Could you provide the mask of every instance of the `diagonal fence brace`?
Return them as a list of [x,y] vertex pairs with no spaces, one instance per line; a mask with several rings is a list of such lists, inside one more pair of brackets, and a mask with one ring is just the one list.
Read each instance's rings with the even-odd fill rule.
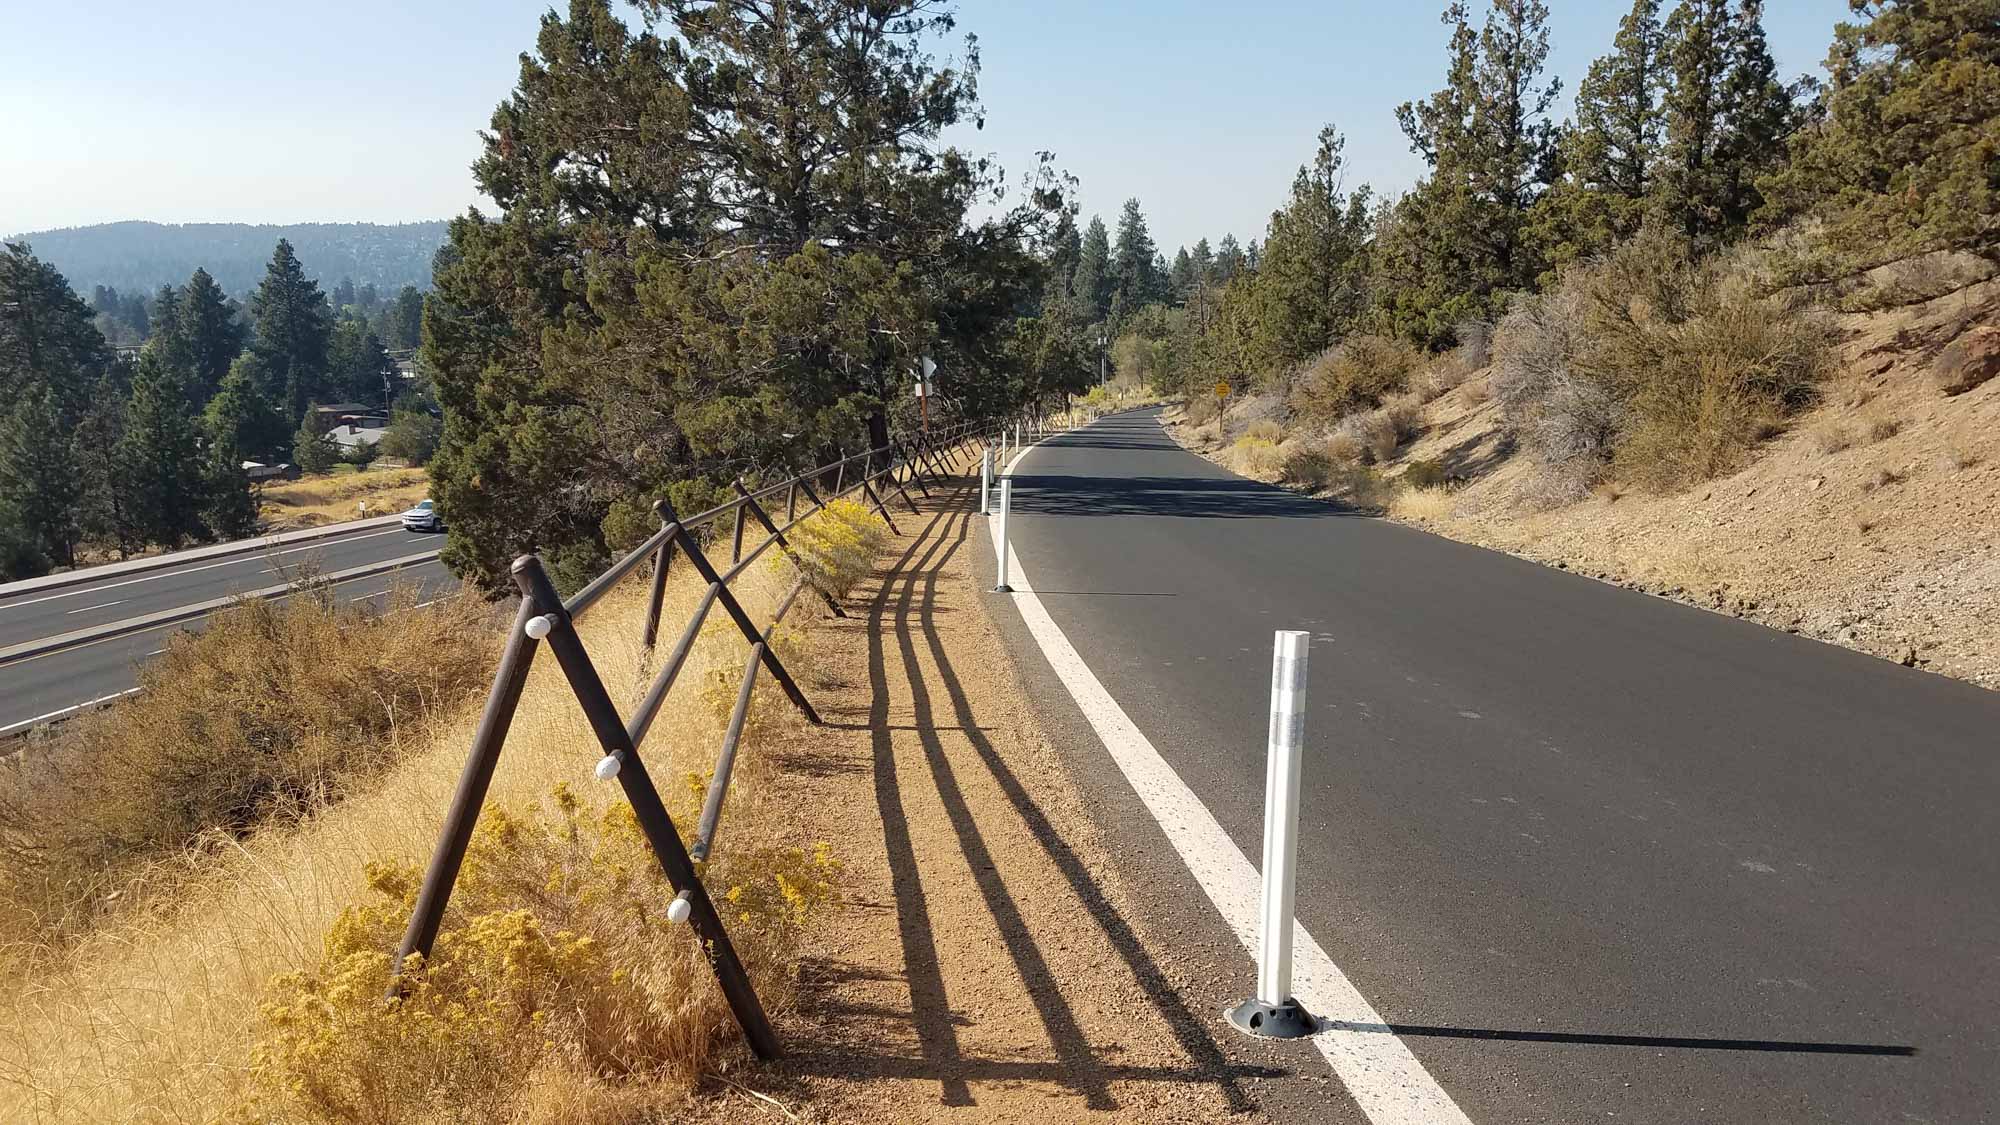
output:
[[844,618],[848,616],[833,595],[814,581],[782,532],[738,477],[733,483],[748,510],[765,528],[780,549],[799,571],[805,582],[812,587],[835,617]]
[[[717,597],[748,642],[753,645],[761,643],[763,639],[746,612],[702,551],[699,542],[681,524],[670,503],[664,499],[656,502],[655,509],[665,523],[674,527],[673,539],[679,542],[682,551],[705,582],[720,586]],[[775,653],[767,646],[763,655],[764,663],[790,699],[813,725],[822,725],[822,720]]]
[[529,555],[515,561],[511,573],[524,596],[524,614],[531,605],[556,618],[546,640],[586,715],[603,752],[618,761],[617,779],[672,888],[690,907],[689,919],[726,999],[754,1053],[763,1060],[777,1057],[781,1051],[764,1010],[670,817],[608,693],[537,557]]

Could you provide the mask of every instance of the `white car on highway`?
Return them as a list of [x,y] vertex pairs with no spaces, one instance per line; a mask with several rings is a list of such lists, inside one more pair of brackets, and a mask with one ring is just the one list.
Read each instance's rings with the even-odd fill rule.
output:
[[402,525],[406,530],[434,532],[444,530],[444,523],[436,511],[433,500],[426,498],[401,515]]

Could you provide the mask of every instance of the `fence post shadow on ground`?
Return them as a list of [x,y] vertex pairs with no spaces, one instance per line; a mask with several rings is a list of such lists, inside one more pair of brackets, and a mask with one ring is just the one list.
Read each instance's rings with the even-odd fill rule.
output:
[[[959,482],[900,557],[886,569],[863,622],[869,633],[870,701],[866,724],[872,733],[875,793],[881,819],[920,1058],[827,1049],[791,1065],[794,1070],[866,1071],[939,1081],[943,1105],[974,1105],[968,1080],[1042,1079],[1069,1085],[1094,1109],[1116,1109],[1111,1081],[1170,1081],[1214,1083],[1233,1113],[1255,1108],[1240,1081],[1281,1076],[1282,1069],[1230,1063],[1208,1024],[1188,1007],[1128,921],[979,725],[966,691],[937,633],[933,615],[940,572],[974,527],[971,484]],[[963,735],[1013,810],[1147,996],[1191,1065],[1183,1068],[1123,1067],[1100,1059],[1082,1033],[1023,917],[1023,907],[1003,883],[937,734],[943,730]],[[908,676],[914,716],[911,725],[952,829],[1057,1057],[1050,1063],[968,1058],[961,1052],[956,1019],[949,1005],[904,797],[908,779],[900,776],[891,735],[888,646],[895,643]],[[940,715],[918,661],[917,645],[924,644],[950,714]]]
[[[430,956],[536,653],[544,643],[552,650],[570,690],[582,708],[602,752],[596,776],[618,782],[676,897],[666,912],[669,920],[688,922],[753,1053],[768,1060],[781,1054],[777,1038],[694,864],[711,854],[750,692],[759,669],[767,670],[811,724],[821,718],[768,642],[804,587],[812,585],[835,615],[845,615],[835,598],[815,584],[784,533],[855,492],[891,527],[885,495],[893,488],[916,511],[904,484],[921,483],[925,468],[915,461],[898,461],[886,445],[753,491],[738,481],[736,499],[684,520],[663,500],[657,507],[663,526],[638,547],[566,601],[560,598],[537,555],[522,555],[510,569],[521,598],[478,727],[396,958],[389,996],[402,996],[408,972]],[[640,757],[638,749],[678,676],[709,613],[719,602],[750,646],[736,707],[710,784],[691,856]],[[657,642],[666,576],[677,549],[708,586],[644,698],[629,719],[621,718],[573,622],[649,559],[653,563],[643,641],[648,650]],[[763,631],[758,629],[729,586],[774,544],[793,564],[799,576]],[[709,560],[698,533],[727,515],[733,515],[731,563],[723,572]],[[786,491],[788,521],[779,526],[759,501]],[[758,519],[767,536],[746,553],[742,545],[747,517]],[[969,422],[947,430],[939,439],[953,449],[973,436]],[[810,480],[832,473],[839,484],[823,499],[812,489]],[[797,494],[803,488],[812,504],[799,513]]]

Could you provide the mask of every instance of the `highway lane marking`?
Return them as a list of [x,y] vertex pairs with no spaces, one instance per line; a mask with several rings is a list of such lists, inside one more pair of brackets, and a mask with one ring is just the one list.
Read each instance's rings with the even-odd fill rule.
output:
[[73,614],[87,612],[94,610],[112,607],[121,604],[125,604],[123,599],[92,606],[64,611],[68,614]]
[[[9,662],[6,666],[12,667],[38,660],[62,655],[111,641],[122,640],[165,629],[189,627],[197,621],[207,620],[206,616],[189,620],[166,622],[71,645],[52,651],[24,657]],[[438,560],[432,559],[427,562],[405,566],[402,570],[416,570],[423,566],[436,564]],[[263,600],[270,601],[282,601],[291,594],[279,594]],[[446,599],[440,598],[410,608],[423,608]]]
[[[1262,887],[1257,871],[1204,804],[1178,776],[1094,674],[1040,602],[1018,555],[1008,546],[1012,599],[1039,648],[1120,770],[1214,906],[1253,958],[1257,947]],[[1294,921],[1294,995],[1326,1028],[1311,1039],[1372,1125],[1470,1125],[1470,1120],[1398,1036],[1381,1033],[1388,1021],[1370,1004],[1300,922]],[[1003,473],[1011,474],[1033,445],[1011,461]],[[987,526],[999,549],[996,519]]]
[[134,687],[61,708],[47,713],[0,727],[0,736],[10,734],[17,730],[31,727],[56,718],[128,696],[141,691],[142,687]]
[[295,553],[323,549],[331,545],[347,543],[392,534],[412,534],[401,528],[392,528],[387,530],[360,535],[313,542],[305,546],[267,553],[246,552],[241,556],[218,562],[184,568],[167,567],[142,577],[100,585],[87,585],[79,589],[20,601],[0,602],[0,611],[91,593],[109,590],[150,581],[283,556]]

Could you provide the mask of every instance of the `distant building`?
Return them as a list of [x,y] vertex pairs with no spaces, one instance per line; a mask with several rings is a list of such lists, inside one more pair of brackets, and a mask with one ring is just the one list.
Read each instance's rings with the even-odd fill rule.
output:
[[250,482],[259,483],[274,480],[298,480],[301,476],[301,471],[298,466],[290,463],[267,464],[248,460],[242,462],[241,466]]
[[362,445],[374,445],[379,443],[387,429],[387,420],[377,416],[348,415],[342,418],[341,424],[326,432],[324,436],[345,450],[351,450]]

